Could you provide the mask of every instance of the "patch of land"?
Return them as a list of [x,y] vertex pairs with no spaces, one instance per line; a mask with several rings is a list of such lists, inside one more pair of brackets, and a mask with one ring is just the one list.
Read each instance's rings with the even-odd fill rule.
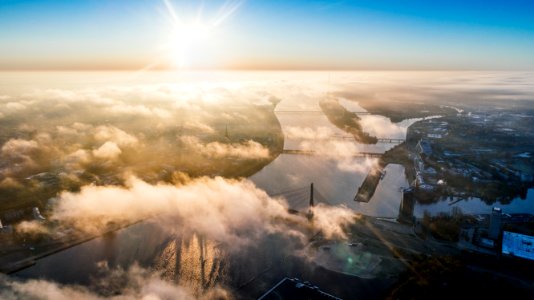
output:
[[339,93],[339,95],[344,97],[349,100],[357,101],[359,105],[371,114],[380,115],[387,117],[393,122],[399,122],[408,119],[417,118],[421,118],[438,115],[442,116],[449,115],[454,115],[458,112],[454,107],[445,105],[439,105],[435,103],[412,102],[406,101],[381,100],[365,95],[354,95],[350,93]]
[[405,171],[405,175],[409,183],[415,181],[415,170],[413,161],[410,157],[410,152],[407,148],[407,144],[404,142],[385,152],[378,160],[377,165],[372,168],[362,183],[354,200],[360,202],[369,202],[373,196],[380,181],[384,175],[384,171],[388,164],[399,164],[403,166]]
[[450,116],[432,120],[425,120],[412,125],[407,138],[408,148],[412,150],[415,168],[418,175],[417,184],[425,194],[419,201],[432,202],[441,197],[452,196],[463,198],[477,197],[489,204],[498,202],[505,204],[518,197],[525,198],[528,189],[534,186],[534,158],[530,154],[534,147],[532,131],[526,128],[533,126],[534,115],[512,111],[502,111],[496,112],[488,111],[477,113],[469,112],[456,116]]
[[[47,123],[43,123],[40,130],[27,131],[18,129],[22,125],[3,127],[1,122],[14,123],[14,119],[0,121],[0,131],[4,144],[10,141],[32,145],[46,138],[46,143],[55,143],[59,145],[45,146],[35,150],[30,148],[31,152],[17,154],[0,161],[0,169],[8,170],[0,174],[0,220],[6,225],[32,215],[31,208],[36,206],[46,215],[47,201],[62,191],[78,191],[81,186],[89,184],[102,185],[123,185],[125,173],[132,174],[147,182],[178,182],[185,177],[220,176],[231,178],[247,177],[259,171],[277,157],[283,150],[283,135],[281,127],[273,111],[275,105],[252,105],[243,107],[232,107],[217,111],[205,112],[211,115],[227,115],[226,120],[215,118],[209,118],[201,125],[185,125],[188,121],[183,121],[160,129],[155,125],[132,122],[128,124],[118,120],[114,123],[107,122],[104,128],[112,128],[112,133],[119,132],[124,135],[136,136],[139,141],[136,146],[122,147],[120,155],[117,159],[96,159],[78,164],[70,163],[63,152],[74,150],[62,149],[71,145],[82,147],[84,153],[89,153],[100,146],[99,142],[88,136],[76,136],[70,141],[71,136],[58,133],[56,128],[66,128],[72,125],[71,120],[59,118]],[[98,128],[99,124],[82,124],[87,127]],[[261,151],[265,151],[268,155],[255,155]],[[199,130],[199,126],[205,126],[206,130]],[[27,164],[32,167],[21,168]]]
[[372,136],[365,132],[363,130],[360,123],[359,124],[360,119],[356,113],[349,111],[340,104],[338,100],[333,98],[320,101],[319,104],[322,110],[332,124],[350,134],[354,136],[355,140],[360,143],[367,144],[375,144],[379,141],[376,137]]

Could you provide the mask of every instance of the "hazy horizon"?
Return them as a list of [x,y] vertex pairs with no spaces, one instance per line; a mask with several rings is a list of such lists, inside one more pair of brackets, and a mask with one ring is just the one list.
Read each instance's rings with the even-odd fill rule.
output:
[[386,1],[285,1],[225,0],[192,2],[171,0],[114,2],[90,1],[3,1],[0,7],[0,46],[3,50],[0,56],[0,70],[128,70],[153,69],[292,70],[444,70],[534,70],[534,26],[531,2],[519,0],[505,2],[495,1],[474,2],[466,4],[462,1],[393,3]]

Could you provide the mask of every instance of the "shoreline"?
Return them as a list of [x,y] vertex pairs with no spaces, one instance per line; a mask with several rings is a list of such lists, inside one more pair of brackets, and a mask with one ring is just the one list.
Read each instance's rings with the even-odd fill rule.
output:
[[80,238],[69,242],[65,242],[57,246],[34,255],[17,261],[12,263],[0,266],[0,273],[8,274],[12,274],[30,267],[36,264],[36,261],[46,257],[60,252],[76,246],[118,231],[143,222],[149,219],[150,217],[126,224],[120,225],[115,228],[108,229],[103,232],[86,237]]

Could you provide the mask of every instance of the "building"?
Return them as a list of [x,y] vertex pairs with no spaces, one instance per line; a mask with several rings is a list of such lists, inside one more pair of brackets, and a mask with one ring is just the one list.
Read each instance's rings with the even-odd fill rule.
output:
[[429,156],[432,154],[432,148],[430,144],[427,140],[421,139],[416,146],[419,153],[424,155]]
[[296,278],[291,278],[285,277],[272,288],[260,297],[259,296],[258,300],[271,300],[290,299],[323,300],[341,300],[341,298],[336,297],[332,295],[322,291],[316,286],[306,281],[302,282],[302,281]]
[[534,260],[534,237],[532,236],[517,233],[513,232],[505,231],[503,232],[502,249],[502,254],[523,258],[525,259]]
[[403,196],[400,207],[398,221],[406,223],[414,223],[414,218],[415,198],[413,189],[409,188],[403,190]]
[[489,231],[488,234],[490,239],[496,240],[500,237],[499,236],[502,224],[502,211],[499,207],[494,207],[491,214],[490,219]]
[[440,134],[434,133],[431,133],[427,134],[428,139],[429,138],[440,139],[442,138],[442,135]]

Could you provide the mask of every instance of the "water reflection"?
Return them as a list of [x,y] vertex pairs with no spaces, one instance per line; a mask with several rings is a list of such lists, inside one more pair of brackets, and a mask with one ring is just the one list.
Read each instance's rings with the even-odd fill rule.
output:
[[[298,268],[293,265],[284,263],[289,255],[297,249],[302,249],[303,245],[301,240],[290,235],[270,234],[250,239],[251,243],[237,249],[216,241],[207,239],[195,233],[169,232],[168,226],[160,226],[157,219],[151,219],[115,232],[114,234],[100,237],[38,260],[36,264],[15,274],[19,278],[42,278],[64,284],[80,284],[103,293],[113,293],[113,291],[101,291],[102,286],[120,291],[121,285],[128,284],[128,279],[119,280],[118,284],[110,283],[109,275],[126,274],[133,265],[138,265],[151,273],[161,274],[163,280],[188,288],[196,295],[216,286],[239,288],[245,288],[246,292],[259,296],[269,285],[247,285],[260,274],[276,266],[275,279],[283,275],[287,268]],[[272,284],[269,279],[266,284]]]
[[110,268],[121,268],[126,269],[135,262],[144,267],[149,266],[153,263],[155,257],[159,257],[159,252],[169,241],[168,233],[161,229],[154,220],[150,220],[104,236],[62,251],[37,261],[35,265],[16,273],[17,277],[28,278],[45,278],[64,283],[89,285],[101,275],[99,262],[106,262],[106,266]]
[[178,283],[179,285],[189,287],[195,294],[199,294],[205,289],[214,287],[227,273],[226,266],[223,262],[225,255],[218,243],[217,243],[194,234],[187,237],[177,236],[168,241],[159,255],[155,258],[154,269],[160,273],[164,279]]
[[161,275],[162,279],[186,287],[196,295],[200,295],[205,290],[229,281],[228,275],[228,256],[219,243],[202,237],[196,234],[171,234],[163,227],[157,224],[158,220],[152,219],[118,231],[110,235],[106,235],[38,260],[34,266],[17,272],[15,276],[22,278],[43,278],[65,284],[79,284],[96,288],[102,285],[102,280],[109,281],[110,270],[128,270],[134,264]]
[[[358,212],[373,216],[390,217],[397,217],[399,210],[400,202],[402,198],[401,188],[408,186],[404,173],[404,168],[399,165],[388,166],[386,170],[387,174],[379,185],[375,194],[369,203],[358,203],[353,200],[359,188],[373,164],[371,159],[360,157],[352,157],[358,152],[369,152],[382,153],[395,146],[395,143],[379,143],[375,145],[360,144],[351,139],[339,139],[349,135],[332,124],[321,111],[319,105],[320,98],[307,97],[303,100],[291,98],[282,100],[277,107],[276,113],[285,136],[284,150],[306,150],[313,151],[321,155],[282,154],[277,159],[250,178],[257,185],[269,193],[274,194],[306,186],[313,182],[315,187],[330,204],[335,205],[343,204]],[[405,139],[408,127],[419,119],[406,120],[399,123],[393,123],[387,118],[381,116],[367,115],[362,115],[362,124],[365,131],[382,138],[392,138]],[[349,111],[360,112],[366,112],[355,102],[339,98],[340,103]],[[288,198],[291,208],[298,210],[302,210],[306,204],[301,202],[294,204]]]
[[417,203],[414,209],[414,216],[421,218],[425,211],[434,216],[441,213],[445,213],[447,214],[451,213],[453,208],[456,207],[460,209],[464,214],[490,214],[493,207],[501,207],[504,213],[534,213],[534,189],[529,189],[527,193],[526,199],[516,198],[509,203],[503,205],[499,202],[492,204],[488,204],[477,198],[471,198],[459,201],[455,198],[450,201],[445,199],[445,200],[430,204],[425,204]]
[[404,174],[405,170],[402,165],[394,164],[390,164],[385,168],[386,174],[382,180],[380,181],[374,194],[370,201],[366,203],[362,202],[353,202],[351,208],[363,214],[371,216],[394,218],[398,217],[402,196],[402,190],[410,185],[409,184]]
[[[274,194],[308,185],[313,182],[317,190],[332,204],[350,204],[370,168],[371,167],[363,167],[360,173],[348,168],[340,168],[339,165],[342,161],[328,157],[301,155],[282,154],[272,163],[250,178],[255,184],[268,192]],[[350,158],[347,163],[352,163],[364,166],[365,158]]]
[[[359,116],[363,131],[373,136],[384,139],[406,139],[408,127],[418,121],[423,120],[420,118],[407,119],[397,123],[392,122],[389,118],[379,115],[364,115]],[[396,146],[396,143],[380,142],[373,145],[362,145],[362,151],[367,152],[382,153]],[[368,112],[360,106],[357,102],[341,98],[339,100],[341,105],[345,107],[348,111],[355,112]]]

